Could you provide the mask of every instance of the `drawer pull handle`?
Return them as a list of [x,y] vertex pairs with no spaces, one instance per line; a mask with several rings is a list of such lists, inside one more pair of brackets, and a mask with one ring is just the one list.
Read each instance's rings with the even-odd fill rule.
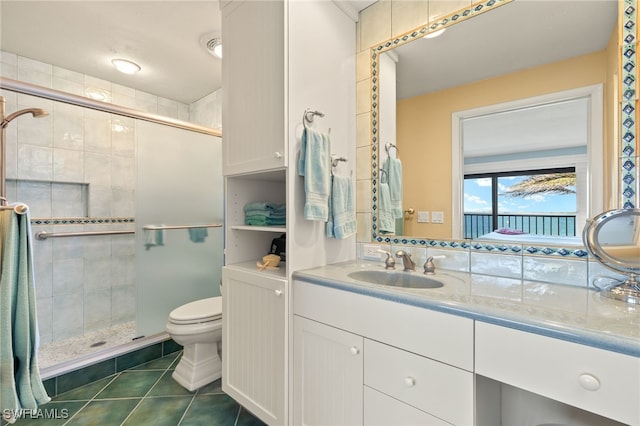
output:
[[281,291],[283,290],[275,290],[274,292],[276,296],[281,296],[283,292]]
[[358,355],[360,352],[359,348],[358,348],[355,346],[354,346],[350,348],[350,351],[352,355]]
[[416,382],[416,379],[413,377],[409,376],[405,378],[405,384],[408,386],[406,387],[411,387],[415,386]]
[[581,374],[579,377],[579,382],[581,386],[582,387],[587,390],[592,391],[598,390],[600,386],[600,383],[598,379],[594,376],[590,374],[584,373],[586,374]]

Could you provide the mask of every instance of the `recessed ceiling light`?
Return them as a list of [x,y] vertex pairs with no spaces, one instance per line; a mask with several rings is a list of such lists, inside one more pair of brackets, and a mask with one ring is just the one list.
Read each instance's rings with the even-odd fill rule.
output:
[[429,33],[422,38],[429,39],[434,38],[439,36],[443,34],[445,32],[446,28],[442,28],[442,29]]
[[134,74],[142,69],[141,67],[135,63],[127,60],[121,59],[114,59],[110,62],[115,66],[117,70],[125,74]]

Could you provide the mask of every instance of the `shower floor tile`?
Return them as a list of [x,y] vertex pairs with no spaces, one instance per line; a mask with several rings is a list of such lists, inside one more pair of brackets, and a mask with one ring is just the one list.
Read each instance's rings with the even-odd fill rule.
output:
[[171,375],[180,356],[179,352],[118,373],[58,395],[51,402],[40,407],[41,412],[47,411],[50,418],[20,418],[13,424],[19,426],[65,426],[88,425],[111,426],[234,426],[238,425],[265,426],[263,423],[222,391],[220,379],[194,392],[189,392],[172,380]]
[[42,369],[49,367],[84,356],[92,354],[107,348],[115,347],[132,341],[136,336],[135,322],[128,322],[92,332],[81,336],[69,338],[59,341],[41,344],[38,350],[39,367]]

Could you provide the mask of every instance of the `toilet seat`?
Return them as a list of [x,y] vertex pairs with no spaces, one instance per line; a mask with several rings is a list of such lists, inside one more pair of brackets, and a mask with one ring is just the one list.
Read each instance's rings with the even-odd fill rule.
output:
[[222,315],[222,297],[212,297],[191,302],[174,309],[169,316],[169,322],[175,324],[192,324],[209,322],[219,320]]

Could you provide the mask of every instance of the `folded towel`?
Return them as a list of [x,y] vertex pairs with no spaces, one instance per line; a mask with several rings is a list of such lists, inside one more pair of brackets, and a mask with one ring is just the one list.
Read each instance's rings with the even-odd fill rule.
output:
[[158,246],[164,246],[164,229],[154,229],[150,230],[145,228],[144,232],[145,236],[145,247],[148,251],[151,247]]
[[395,220],[391,211],[391,203],[389,185],[385,182],[379,182],[379,192],[378,219],[378,229],[381,234],[388,234],[395,233]]
[[188,229],[190,240],[195,243],[199,243],[204,242],[208,234],[207,228],[190,228]]
[[36,293],[34,279],[30,218],[28,213],[18,215],[12,210],[0,211],[0,234],[2,238],[0,286],[0,408],[4,411],[3,418],[11,423],[15,422],[15,415],[22,409],[36,409],[40,405],[50,401],[40,377],[38,362],[39,335],[36,308]]
[[298,174],[305,177],[305,197],[304,218],[308,220],[318,220],[327,221],[329,213],[328,204],[330,189],[330,172],[331,168],[330,149],[330,143],[328,135],[322,132],[309,128],[305,128],[302,135],[300,156],[298,167]]
[[245,216],[262,216],[276,218],[282,218],[286,217],[286,212],[273,211],[253,210],[247,210],[249,211],[245,211]]
[[384,163],[383,168],[386,172],[391,204],[390,207],[393,218],[397,219],[405,217],[402,205],[402,164],[400,160],[396,158],[388,157],[387,158]]
[[252,202],[245,204],[243,209],[245,213],[249,211],[257,211],[279,213],[286,213],[286,204],[281,204],[265,202]]
[[265,226],[286,225],[286,217],[278,217],[274,218],[268,217],[261,215],[255,215],[251,216],[245,216],[245,225],[261,226]]
[[333,176],[332,181],[331,194],[329,202],[329,219],[326,226],[326,236],[339,239],[343,239],[356,234],[356,224],[353,189],[351,177]]

